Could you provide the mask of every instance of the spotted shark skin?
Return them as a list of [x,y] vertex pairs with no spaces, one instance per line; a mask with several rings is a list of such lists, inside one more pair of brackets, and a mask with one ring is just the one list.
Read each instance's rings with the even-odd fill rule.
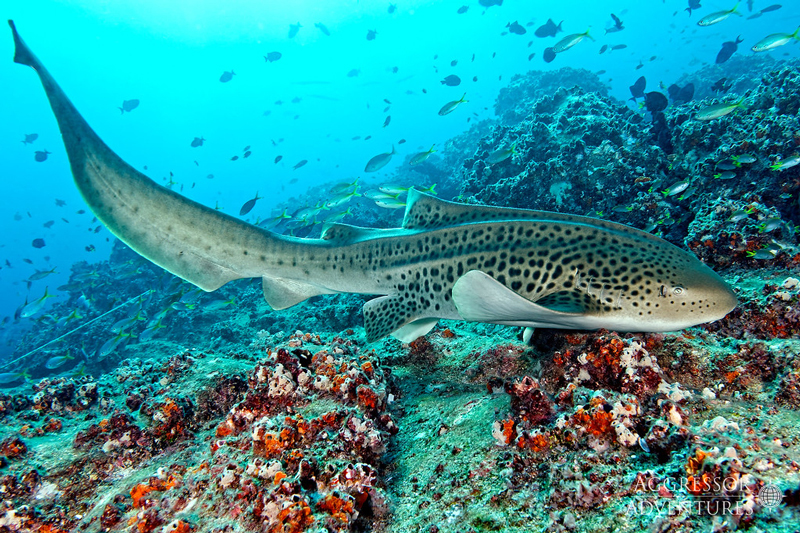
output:
[[76,185],[94,214],[112,233],[138,253],[176,275],[210,292],[234,279],[262,277],[265,300],[273,309],[285,309],[319,294],[352,293],[379,295],[364,305],[365,330],[370,343],[391,334],[407,343],[428,332],[440,318],[520,326],[629,331],[671,331],[722,318],[737,305],[736,296],[720,277],[691,254],[648,233],[619,224],[586,217],[520,209],[466,205],[441,200],[411,189],[402,228],[381,230],[334,224],[318,239],[301,239],[272,233],[187,199],[135,170],[112,151],[88,125],[9,21],[15,41],[15,62],[33,67],[39,76],[61,130]]

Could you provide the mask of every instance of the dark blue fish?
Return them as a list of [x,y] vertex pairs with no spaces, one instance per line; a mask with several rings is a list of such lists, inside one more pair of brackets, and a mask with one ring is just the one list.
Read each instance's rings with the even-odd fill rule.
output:
[[140,103],[138,99],[133,99],[129,100],[124,100],[121,107],[119,107],[122,115],[125,112],[129,112],[138,107],[139,103]]
[[701,0],[688,0],[688,8],[685,9],[685,11],[688,11],[690,16],[691,16],[693,10],[699,9],[701,8],[700,1]]
[[458,86],[461,82],[460,78],[458,76],[454,75],[450,75],[446,77],[441,81],[441,84],[449,86]]
[[297,34],[298,33],[300,28],[302,27],[300,23],[299,22],[295,24],[290,24],[290,28],[288,34],[288,38],[294,38]]
[[544,49],[543,56],[543,58],[545,62],[549,63],[553,61],[555,59],[556,55],[554,48],[550,47]]
[[735,41],[724,42],[721,49],[718,54],[716,58],[716,63],[719,64],[726,62],[737,51],[738,45],[744,40],[738,36]]
[[315,27],[321,31],[324,35],[329,36],[331,35],[330,32],[326,26],[322,23],[315,23]]
[[457,14],[463,14],[467,12],[469,8],[469,6],[463,5],[465,6],[461,6],[457,11]]
[[271,51],[273,52],[269,52],[266,56],[264,56],[266,62],[274,62],[282,58],[282,53],[277,51]]
[[646,80],[644,76],[642,76],[636,80],[636,81],[629,89],[632,95],[632,100],[636,101],[637,98],[644,98],[644,90],[646,86]]
[[35,134],[25,134],[25,139],[21,142],[24,144],[31,144],[38,138],[38,134],[34,133]]
[[49,151],[45,150],[43,151],[35,151],[34,154],[34,158],[36,162],[43,162],[47,160],[48,156],[48,154],[52,154]]
[[553,37],[559,32],[563,31],[561,27],[563,23],[563,21],[556,25],[552,19],[548,19],[546,23],[538,28],[534,32],[536,36],[541,38],[548,37]]
[[479,4],[484,7],[501,6],[502,6],[503,0],[479,0]]
[[511,22],[513,23],[508,23],[506,27],[508,28],[510,33],[519,35],[523,35],[527,33],[527,30],[523,26],[518,23],[518,21]]
[[219,81],[223,83],[229,82],[235,74],[235,72],[231,70],[232,71],[225,71],[220,77]]
[[191,142],[191,147],[198,147],[202,146],[205,140],[203,137],[197,138],[199,137],[195,137]]
[[377,34],[377,31],[375,30],[368,30],[368,32],[366,38],[369,41],[371,41],[375,39]]

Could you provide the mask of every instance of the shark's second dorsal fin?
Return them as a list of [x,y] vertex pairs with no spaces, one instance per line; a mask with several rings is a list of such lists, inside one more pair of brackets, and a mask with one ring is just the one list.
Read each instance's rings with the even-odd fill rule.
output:
[[405,235],[409,233],[405,229],[397,228],[384,229],[368,228],[339,223],[333,223],[325,228],[322,233],[321,239],[337,245],[350,244],[367,240],[386,237]]

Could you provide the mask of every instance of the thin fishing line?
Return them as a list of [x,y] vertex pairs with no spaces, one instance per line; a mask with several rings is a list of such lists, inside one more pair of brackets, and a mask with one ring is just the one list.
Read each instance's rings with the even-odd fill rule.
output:
[[104,317],[140,298],[149,293],[154,292],[154,289],[148,289],[139,295],[135,296],[104,313],[66,333],[50,341],[19,357],[0,366],[0,370],[5,369],[15,363],[68,336],[78,331]]

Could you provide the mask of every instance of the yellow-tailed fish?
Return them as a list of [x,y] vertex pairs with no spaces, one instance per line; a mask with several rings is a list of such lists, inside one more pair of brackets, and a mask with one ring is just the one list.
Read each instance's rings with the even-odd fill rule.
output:
[[436,145],[432,145],[428,151],[418,153],[412,157],[410,161],[410,165],[416,165],[425,161],[429,156],[435,152],[434,147]]
[[751,48],[752,51],[757,52],[765,52],[784,45],[793,40],[800,40],[800,27],[792,34],[780,33],[771,34],[758,42]]

